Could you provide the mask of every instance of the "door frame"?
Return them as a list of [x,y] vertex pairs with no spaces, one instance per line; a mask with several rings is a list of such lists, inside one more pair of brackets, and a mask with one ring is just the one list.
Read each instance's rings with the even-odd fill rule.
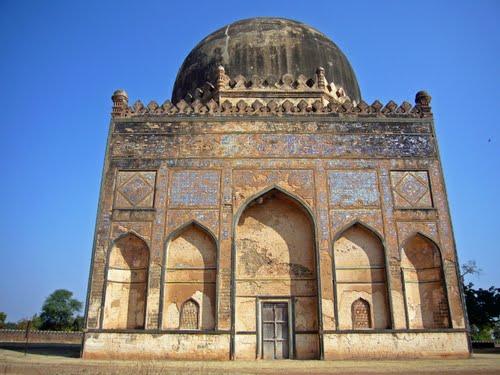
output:
[[257,335],[256,356],[257,359],[263,359],[263,344],[262,321],[262,313],[263,303],[286,303],[287,305],[288,321],[289,355],[288,359],[295,359],[295,335],[294,302],[294,298],[289,296],[281,297],[278,296],[274,297],[257,297],[256,304],[257,311],[256,318]]

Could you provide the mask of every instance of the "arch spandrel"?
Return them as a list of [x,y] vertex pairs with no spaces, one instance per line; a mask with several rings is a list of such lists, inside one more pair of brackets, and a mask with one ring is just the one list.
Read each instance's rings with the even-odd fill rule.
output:
[[273,191],[281,193],[296,203],[299,208],[304,210],[314,222],[314,200],[309,197],[305,197],[295,192],[293,192],[283,187],[278,184],[274,184],[267,187],[254,192],[254,194],[236,197],[236,203],[235,208],[236,212],[235,219],[235,225],[241,216],[242,212],[251,204],[256,201],[260,198]]
[[218,240],[219,222],[219,212],[215,210],[190,210],[178,209],[173,212],[171,211],[167,212],[167,230],[166,232],[168,235],[165,242],[167,243],[175,234],[191,223],[195,223],[212,235],[216,241]]
[[349,227],[356,223],[360,224],[367,228],[379,236],[383,240],[384,227],[382,214],[379,210],[369,209],[336,209],[331,211],[331,228],[334,228],[333,235],[334,240]]
[[298,198],[307,203],[310,207],[314,207],[314,197],[315,195],[313,170],[309,169],[278,170],[274,169],[270,170],[252,170],[242,169],[233,171],[234,205],[239,208],[258,196],[274,188]]

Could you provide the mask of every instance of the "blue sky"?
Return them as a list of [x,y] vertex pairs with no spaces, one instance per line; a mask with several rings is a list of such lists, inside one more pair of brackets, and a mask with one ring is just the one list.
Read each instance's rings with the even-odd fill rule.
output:
[[58,288],[70,289],[81,301],[85,298],[99,186],[111,105],[110,96],[116,88],[126,88],[132,103],[137,99],[161,102],[169,98],[177,71],[186,55],[205,35],[234,20],[257,16],[278,16],[300,20],[322,31],[336,42],[348,57],[356,73],[365,101],[412,101],[417,90],[426,89],[431,95],[460,261],[475,259],[483,270],[482,276],[470,279],[478,286],[500,285],[498,233],[500,177],[499,87],[500,1],[313,1],[176,1],[27,1],[1,0],[0,5],[0,147],[1,199],[0,230],[0,311],[6,312],[10,321],[37,313],[45,297]]

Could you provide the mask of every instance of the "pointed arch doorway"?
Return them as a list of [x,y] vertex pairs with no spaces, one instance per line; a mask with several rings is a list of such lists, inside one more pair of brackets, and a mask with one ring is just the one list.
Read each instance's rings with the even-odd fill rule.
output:
[[233,272],[235,290],[234,307],[234,321],[235,327],[234,348],[235,358],[240,359],[262,358],[267,359],[315,359],[319,358],[319,338],[317,261],[314,223],[310,209],[298,198],[278,188],[273,188],[249,199],[238,212],[235,221],[235,266]]

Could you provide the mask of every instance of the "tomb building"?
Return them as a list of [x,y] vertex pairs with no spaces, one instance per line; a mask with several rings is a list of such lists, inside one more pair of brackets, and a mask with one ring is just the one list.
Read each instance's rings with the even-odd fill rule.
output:
[[255,18],[235,22],[208,35],[188,54],[177,75],[171,101],[129,104],[128,94],[122,90],[115,91],[98,208],[89,282],[83,352],[84,358],[163,359],[341,359],[445,357],[468,357],[469,350],[456,251],[431,109],[431,95],[419,90],[413,102],[364,102],[353,69],[343,52],[324,34],[300,22],[277,18]]

